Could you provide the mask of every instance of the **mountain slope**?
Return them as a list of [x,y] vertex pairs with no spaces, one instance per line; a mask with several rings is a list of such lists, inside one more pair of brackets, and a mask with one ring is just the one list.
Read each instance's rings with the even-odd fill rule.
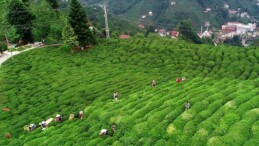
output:
[[[201,146],[206,145],[212,146],[216,145],[257,146],[259,142],[259,111],[258,93],[259,87],[259,53],[258,48],[241,48],[220,46],[214,47],[206,45],[196,45],[174,40],[152,36],[147,38],[141,37],[124,40],[111,39],[102,41],[98,46],[88,51],[76,54],[70,54],[62,51],[58,48],[43,48],[20,54],[4,63],[0,69],[0,96],[1,108],[10,107],[10,112],[1,111],[0,118],[0,131],[4,131],[0,136],[0,145],[22,145],[29,146],[84,145],[90,146],[103,145],[123,146],[128,145],[197,145]],[[23,126],[32,123],[37,124],[43,120],[54,117],[57,113],[61,114],[65,120],[61,123],[52,122],[44,132],[40,127],[31,132],[24,131]],[[117,124],[117,129],[113,137],[98,137],[99,132],[103,128],[110,130],[111,124]],[[77,118],[77,112],[84,109],[85,117],[81,120]],[[114,91],[118,91],[120,95],[118,101],[114,101],[112,95]],[[176,83],[175,78],[184,76],[188,79],[184,82]],[[188,99],[192,107],[188,110],[184,110],[184,104]],[[151,82],[154,78],[157,82],[157,88],[151,88]],[[69,114],[76,114],[75,120],[68,120]],[[11,139],[5,139],[4,134],[8,132],[12,135]]]
[[[242,18],[228,14],[228,9],[224,9],[225,2],[229,5],[229,9],[234,10],[239,10],[239,12],[247,12],[251,16],[259,20],[258,11],[259,13],[259,6],[256,4],[257,0],[248,0],[244,1],[236,0],[179,0],[152,0],[154,1],[148,0],[123,0],[125,1],[117,0],[109,0],[109,8],[110,12],[119,15],[123,15],[129,19],[138,22],[142,15],[148,15],[148,12],[151,11],[153,12],[153,17],[147,19],[151,19],[155,24],[159,26],[170,27],[174,27],[183,19],[189,19],[193,22],[196,27],[200,27],[206,21],[211,21],[212,25],[217,27],[227,21],[237,21],[248,22],[251,21],[247,18]],[[103,1],[99,0],[82,0],[83,2],[90,3],[99,3]],[[211,12],[205,13],[206,8],[211,8]],[[150,23],[150,20],[142,20],[146,23]],[[176,2],[176,5],[171,5],[172,1]]]

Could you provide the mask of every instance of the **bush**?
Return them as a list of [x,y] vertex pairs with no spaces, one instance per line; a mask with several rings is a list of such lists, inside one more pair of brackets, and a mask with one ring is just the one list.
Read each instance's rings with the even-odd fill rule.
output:
[[[258,63],[252,63],[244,53],[250,48],[239,48],[243,58],[234,62],[229,59],[233,55],[237,55],[239,51],[231,47],[210,48],[209,46],[200,46],[161,38],[155,41],[149,38],[132,40],[127,41],[113,39],[103,40],[93,49],[71,55],[55,47],[38,49],[15,56],[14,60],[9,60],[2,65],[0,71],[0,100],[4,107],[10,108],[10,112],[3,112],[0,117],[1,122],[0,131],[9,132],[13,135],[10,140],[6,139],[0,140],[0,145],[138,145],[231,145],[240,139],[237,145],[241,145],[252,141],[257,138],[258,128],[257,118],[258,98],[257,89],[259,85],[257,72]],[[46,130],[42,131],[38,123],[51,117],[55,117],[58,112],[63,116],[64,121],[60,123],[52,122]],[[97,136],[102,128],[110,130],[111,124],[116,124],[117,129],[113,137],[105,136],[101,138]],[[35,122],[39,128],[32,132],[23,132],[23,126]],[[118,101],[113,101],[112,93],[117,90],[120,94]],[[188,80],[176,84],[175,78],[184,76]],[[187,99],[191,102],[190,110],[185,110],[184,104]],[[77,115],[80,110],[84,110],[84,119],[78,119]],[[154,78],[157,82],[157,87],[153,88],[149,85]],[[69,114],[75,114],[76,118],[68,121]],[[193,60],[197,55],[198,61]],[[216,57],[213,53],[218,52]],[[192,50],[182,50],[183,48]]]
[[0,55],[5,51],[7,50],[7,45],[5,43],[1,42],[0,43]]

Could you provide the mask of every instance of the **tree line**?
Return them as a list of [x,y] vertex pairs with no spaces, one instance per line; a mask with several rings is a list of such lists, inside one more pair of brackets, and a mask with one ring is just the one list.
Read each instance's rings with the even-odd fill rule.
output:
[[35,42],[36,41],[40,41],[51,44],[55,43],[64,42],[64,45],[68,47],[75,48],[77,47],[84,48],[91,45],[97,43],[93,32],[90,27],[85,9],[78,0],[70,0],[69,9],[59,8],[59,4],[57,0],[43,0],[39,1],[23,0],[12,0],[8,1],[6,0],[1,3],[0,4],[2,8],[0,16],[1,22],[0,30],[2,42],[7,40],[11,43],[21,44],[22,45]]

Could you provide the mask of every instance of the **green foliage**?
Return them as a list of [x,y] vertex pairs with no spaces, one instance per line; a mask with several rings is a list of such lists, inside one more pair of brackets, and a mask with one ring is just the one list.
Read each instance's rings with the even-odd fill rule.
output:
[[180,24],[178,28],[178,30],[181,35],[181,36],[184,40],[192,42],[197,44],[201,44],[202,42],[198,36],[193,29],[191,23],[189,21],[183,20]]
[[7,18],[9,23],[16,28],[17,33],[20,35],[20,39],[25,42],[22,43],[24,43],[33,42],[32,29],[32,21],[35,17],[34,16],[25,6],[21,1],[17,0],[11,0],[9,3],[8,7]]
[[0,55],[5,51],[7,50],[7,46],[6,43],[1,42],[0,45]]
[[74,48],[79,46],[79,42],[77,40],[77,36],[76,36],[74,31],[72,27],[70,25],[68,21],[67,22],[64,28],[63,29],[62,36],[63,42],[64,40],[63,45],[69,48]]
[[9,28],[7,32],[6,30],[6,37],[7,37],[9,42],[12,43],[12,42],[15,43],[19,41],[20,36],[17,32],[16,28],[13,26]]
[[62,32],[63,28],[65,24],[66,16],[65,12],[52,9],[51,5],[47,2],[44,0],[45,1],[40,1],[36,3],[32,3],[30,4],[30,8],[32,12],[35,16],[35,18],[33,21],[33,32],[34,40],[37,41],[44,41],[45,44],[50,44],[59,43],[61,42]]
[[89,28],[88,23],[88,19],[86,13],[84,9],[78,0],[71,0],[69,10],[69,22],[72,27],[73,28],[80,46],[82,47],[86,47],[88,45],[95,44],[96,42],[95,38],[92,32]]
[[[147,38],[141,35],[127,40],[111,39],[103,39],[94,49],[74,54],[63,52],[59,48],[51,47],[37,49],[22,53],[1,65],[0,74],[0,99],[2,107],[10,107],[10,112],[1,112],[0,117],[0,131],[9,132],[14,137],[8,140],[0,138],[0,145],[142,145],[195,145],[199,146],[208,145],[245,145],[258,146],[258,111],[259,103],[258,90],[259,86],[258,75],[258,48],[242,48],[223,46],[214,47],[207,45],[198,45],[151,35]],[[31,132],[25,132],[22,127],[31,123],[37,123],[55,116],[58,112],[64,117],[64,121],[60,123],[52,122],[44,132],[40,127]],[[117,128],[112,137],[104,136],[100,138],[98,134],[102,128],[110,129],[111,124],[116,124]],[[114,101],[112,95],[114,91],[119,91],[119,101]],[[175,78],[185,76],[187,80],[176,84]],[[84,110],[84,117],[81,121],[77,115],[80,110]],[[186,111],[184,105],[187,100],[191,103],[191,108]],[[152,80],[156,80],[157,84],[155,88],[150,87]],[[68,120],[69,114],[75,114],[75,120]]]
[[51,6],[53,9],[57,9],[59,7],[58,2],[57,0],[46,0]]
[[240,36],[233,36],[235,37],[225,40],[224,43],[226,44],[234,46],[241,46],[239,47],[243,46],[241,42],[242,40]]

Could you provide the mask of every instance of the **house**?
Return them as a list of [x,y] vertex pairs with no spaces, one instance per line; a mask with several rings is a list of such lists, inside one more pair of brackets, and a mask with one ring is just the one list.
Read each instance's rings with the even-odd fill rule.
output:
[[158,33],[161,37],[165,37],[167,34],[167,33],[165,29],[160,29],[159,28]]
[[213,32],[208,30],[207,30],[202,33],[198,33],[198,36],[201,38],[210,38],[212,36]]
[[237,26],[235,25],[230,25],[226,24],[228,25],[222,25],[222,31],[225,33],[229,33],[238,31],[237,30]]
[[177,31],[171,31],[170,36],[171,34],[171,38],[177,38],[179,36],[179,32]]
[[170,2],[171,6],[172,6],[176,5],[176,1],[172,1]]
[[229,9],[229,5],[226,3],[224,3],[224,7],[225,9]]
[[138,24],[138,28],[143,29],[146,27],[142,24]]
[[206,13],[211,12],[211,8],[209,8],[207,7],[204,12]]
[[232,14],[237,14],[239,12],[235,10],[229,10],[228,13],[234,15]]
[[245,24],[238,22],[229,22],[224,26],[235,26],[236,28],[236,32],[239,34],[243,34],[249,31],[254,31],[256,28],[256,24],[255,23],[253,24],[251,23]]
[[146,15],[142,15],[142,19],[145,19],[146,17]]
[[207,27],[211,26],[211,23],[208,21],[207,20],[204,24],[205,27]]
[[149,16],[153,16],[153,15],[152,11],[149,11]]
[[246,18],[244,17],[249,18],[250,18],[250,15],[246,12],[242,12],[241,14],[240,12],[240,17],[242,18]]
[[120,35],[119,38],[122,39],[127,39],[131,37],[128,35]]

